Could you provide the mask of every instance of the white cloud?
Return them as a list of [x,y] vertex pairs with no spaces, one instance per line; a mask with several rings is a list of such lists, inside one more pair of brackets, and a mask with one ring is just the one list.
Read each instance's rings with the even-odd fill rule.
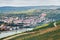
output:
[[0,6],[34,6],[47,5],[59,5],[60,7],[60,0],[0,0]]

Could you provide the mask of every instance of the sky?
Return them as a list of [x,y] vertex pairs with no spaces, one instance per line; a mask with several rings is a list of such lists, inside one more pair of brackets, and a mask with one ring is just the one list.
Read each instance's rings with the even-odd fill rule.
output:
[[60,6],[60,0],[0,0],[0,6],[44,6],[53,5]]

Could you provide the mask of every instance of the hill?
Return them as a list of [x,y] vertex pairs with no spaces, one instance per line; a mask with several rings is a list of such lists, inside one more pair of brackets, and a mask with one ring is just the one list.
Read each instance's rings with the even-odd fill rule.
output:
[[19,12],[28,10],[33,9],[55,9],[60,8],[60,6],[31,6],[21,7],[17,7],[7,6],[3,6],[5,7],[0,7],[0,13],[6,13],[15,12]]
[[[21,35],[12,39],[9,40],[60,40],[60,24],[57,22],[59,25],[56,26],[58,27],[53,27],[53,26],[46,28],[43,27],[42,30],[41,30],[37,29],[39,30],[33,29],[36,31],[26,32],[28,34],[22,35]],[[39,28],[41,29],[41,27]],[[46,26],[46,25],[45,24],[45,26]]]
[[32,6],[20,7],[14,7],[6,6],[4,7],[0,7],[0,17],[5,16],[19,16],[17,15],[21,16],[19,15],[23,16],[20,14],[27,15],[37,15],[38,16],[43,13],[46,13],[48,15],[46,17],[50,19],[60,20],[60,10],[57,9],[60,8],[60,6]]

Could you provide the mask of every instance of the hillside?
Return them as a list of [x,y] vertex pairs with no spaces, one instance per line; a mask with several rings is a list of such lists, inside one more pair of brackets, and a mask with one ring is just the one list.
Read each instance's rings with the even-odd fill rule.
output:
[[[58,27],[53,27],[53,26],[49,28],[50,27],[46,28],[42,27],[42,30],[38,30],[40,29],[37,30],[33,29],[36,31],[26,32],[28,34],[22,35],[21,35],[12,39],[9,40],[60,40],[60,24],[57,22],[59,25],[56,26]],[[39,28],[41,29],[41,27]],[[46,26],[46,25],[45,24],[45,26]]]
[[[50,19],[60,20],[60,10],[57,8],[60,8],[60,6],[30,6],[26,7],[0,7],[0,17],[5,17],[3,16],[7,17],[6,16],[8,17],[11,16],[15,16],[15,17],[19,16],[20,17],[24,15],[25,16],[28,15],[33,15],[38,16],[43,13],[46,13],[48,15],[46,17]],[[22,13],[23,15],[21,15]]]

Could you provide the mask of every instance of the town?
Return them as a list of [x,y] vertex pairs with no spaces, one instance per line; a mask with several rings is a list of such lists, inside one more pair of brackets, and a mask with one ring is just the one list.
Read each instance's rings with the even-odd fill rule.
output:
[[38,16],[32,16],[32,15],[24,17],[25,18],[21,17],[23,18],[17,17],[5,17],[1,19],[0,20],[0,24],[1,22],[0,26],[0,30],[16,30],[22,28],[28,28],[38,26],[38,23],[40,26],[39,22],[40,23],[44,21],[44,23],[47,23],[51,21],[51,20],[45,17],[47,14],[45,13],[43,13]]

